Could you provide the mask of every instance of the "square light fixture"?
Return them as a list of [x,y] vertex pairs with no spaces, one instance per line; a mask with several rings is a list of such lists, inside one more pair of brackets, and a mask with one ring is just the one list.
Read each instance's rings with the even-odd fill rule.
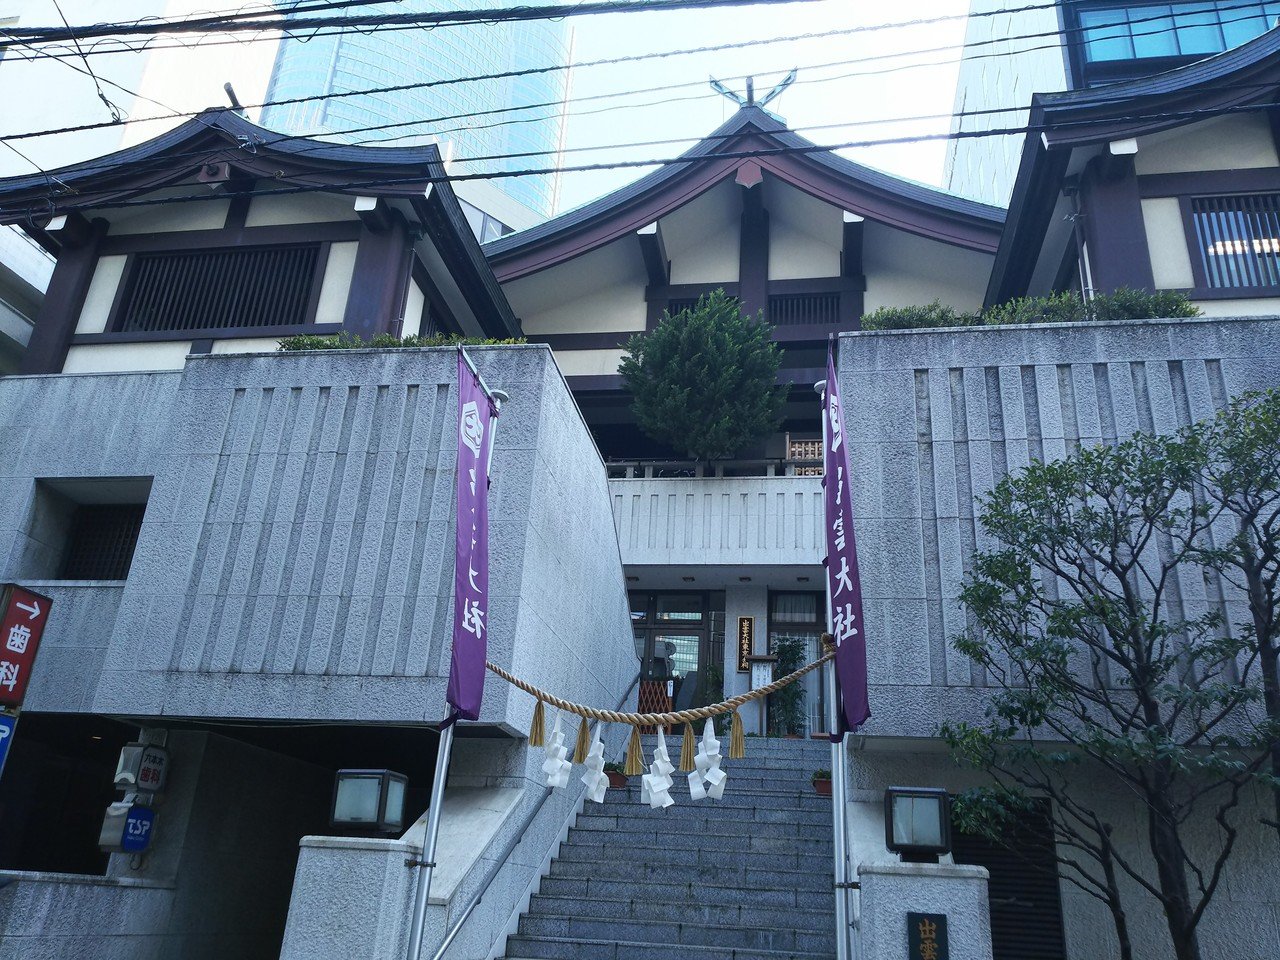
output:
[[923,788],[889,787],[885,793],[885,817],[886,845],[889,850],[899,854],[908,862],[937,862],[938,855],[951,851],[951,823],[949,794],[943,788]]
[[405,796],[407,781],[406,775],[383,769],[340,769],[336,774],[331,816],[331,825],[352,828],[360,828],[385,833],[403,830]]

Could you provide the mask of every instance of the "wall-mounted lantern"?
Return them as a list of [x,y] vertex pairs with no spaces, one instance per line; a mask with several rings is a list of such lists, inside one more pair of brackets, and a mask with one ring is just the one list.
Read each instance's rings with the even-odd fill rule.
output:
[[903,860],[909,862],[937,862],[938,856],[951,851],[951,828],[950,799],[946,790],[939,788],[921,788],[889,787],[885,794],[885,814],[886,846],[890,851],[900,854]]
[[403,828],[405,796],[407,781],[406,775],[383,769],[341,769],[336,774],[331,817],[331,825],[352,828],[360,828],[382,832],[394,832]]

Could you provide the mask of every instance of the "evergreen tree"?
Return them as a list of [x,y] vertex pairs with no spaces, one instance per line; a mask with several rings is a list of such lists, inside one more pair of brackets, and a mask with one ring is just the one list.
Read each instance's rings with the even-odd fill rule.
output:
[[633,395],[633,412],[643,433],[697,460],[727,458],[780,426],[787,388],[775,384],[782,351],[770,340],[770,328],[761,315],[745,316],[736,300],[717,290],[701,297],[693,308],[665,315],[653,331],[631,337],[619,369]]

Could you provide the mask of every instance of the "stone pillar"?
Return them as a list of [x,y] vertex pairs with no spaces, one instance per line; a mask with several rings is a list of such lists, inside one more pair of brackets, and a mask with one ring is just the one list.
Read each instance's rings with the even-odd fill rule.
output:
[[988,872],[984,867],[969,865],[897,863],[876,863],[859,866],[858,873],[861,884],[860,950],[858,960],[920,960],[909,953],[909,913],[945,915],[949,960],[993,960],[987,890]]

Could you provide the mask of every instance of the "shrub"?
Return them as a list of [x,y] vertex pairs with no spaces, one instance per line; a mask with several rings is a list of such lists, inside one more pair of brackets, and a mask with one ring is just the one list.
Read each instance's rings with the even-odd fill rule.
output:
[[977,318],[973,315],[959,312],[935,299],[925,306],[881,307],[863,316],[861,326],[862,330],[882,330],[966,326],[974,324]]
[[377,334],[367,341],[347,331],[341,331],[337,334],[327,335],[304,334],[281,338],[278,349],[283,352],[318,350],[379,349],[397,349],[465,345],[495,345],[522,344],[527,341],[523,338],[497,339],[446,334],[422,336],[412,335],[402,338],[386,333]]
[[707,460],[728,457],[780,426],[787,388],[776,385],[782,350],[770,340],[771,327],[760,317],[744,316],[738,301],[719,290],[700,297],[694,308],[663,316],[654,331],[630,337],[619,369],[633,396],[633,410],[638,425],[646,435],[694,459]]
[[1096,295],[1086,304],[1078,293],[1067,291],[1042,296],[1016,298],[976,314],[961,313],[935,300],[926,306],[883,307],[865,315],[862,320],[863,330],[882,330],[961,326],[1060,323],[1147,319],[1179,319],[1199,316],[1202,312],[1183,293],[1171,291],[1152,292],[1122,288],[1110,293]]

